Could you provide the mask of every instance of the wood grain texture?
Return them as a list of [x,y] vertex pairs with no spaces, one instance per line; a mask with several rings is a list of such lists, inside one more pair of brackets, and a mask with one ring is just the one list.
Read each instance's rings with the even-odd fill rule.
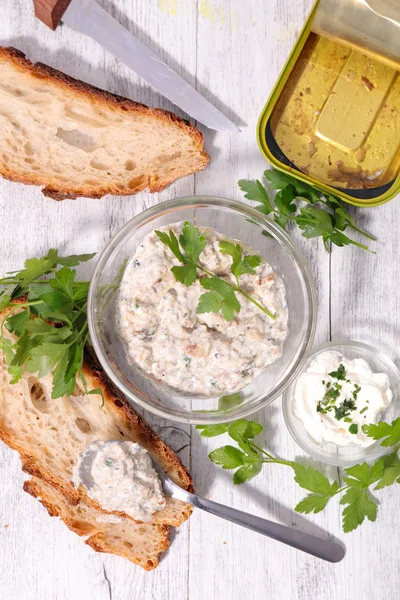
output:
[[[120,558],[97,555],[55,519],[50,519],[40,505],[21,491],[23,479],[17,455],[4,446],[0,446],[0,568],[0,600],[257,600],[265,596],[272,600],[391,600],[399,598],[400,568],[397,530],[399,495],[396,489],[379,492],[383,502],[377,522],[345,536],[341,533],[339,506],[334,502],[323,514],[306,518],[291,511],[302,495],[287,469],[272,464],[249,485],[234,488],[230,475],[209,462],[207,454],[220,440],[203,440],[194,429],[145,415],[190,467],[198,492],[211,498],[323,536],[333,535],[345,541],[348,554],[342,563],[332,566],[197,511],[187,524],[177,531],[172,546],[156,571],[147,573]],[[260,112],[312,4],[312,0],[146,0],[100,0],[102,5],[241,127],[242,133],[230,137],[202,129],[212,160],[206,171],[175,183],[162,194],[123,198],[108,197],[99,201],[81,200],[57,203],[43,197],[38,190],[0,180],[0,273],[20,267],[25,257],[38,255],[53,246],[67,252],[98,252],[123,224],[146,207],[176,196],[207,194],[242,199],[236,181],[243,177],[260,177],[266,166],[255,140],[255,126]],[[396,228],[397,200],[379,208],[357,212],[357,220],[379,237],[376,256],[351,248],[336,249],[330,259],[318,241],[306,241],[294,233],[309,262],[318,288],[319,317],[316,343],[346,337],[374,343],[399,363],[400,353],[396,343],[400,333],[399,265]],[[172,105],[89,39],[60,26],[54,34],[34,18],[31,3],[24,0],[3,0],[0,23],[0,44],[14,44],[34,60],[40,60],[86,81],[146,104],[171,109]],[[302,455],[284,427],[280,400],[255,416],[265,424],[264,442],[277,454],[290,458]],[[82,274],[89,276],[94,265],[87,264]]]

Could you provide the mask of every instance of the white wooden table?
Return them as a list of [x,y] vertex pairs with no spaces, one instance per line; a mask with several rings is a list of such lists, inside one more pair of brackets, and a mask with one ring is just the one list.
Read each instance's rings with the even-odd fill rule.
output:
[[[196,430],[147,416],[190,468],[198,492],[219,501],[322,536],[335,535],[347,544],[347,557],[338,565],[328,564],[198,511],[175,535],[173,544],[157,570],[147,573],[121,558],[97,554],[22,491],[23,476],[17,454],[0,445],[0,600],[258,600],[263,597],[272,600],[396,600],[400,589],[399,518],[400,490],[393,487],[379,494],[383,502],[376,524],[368,523],[351,535],[341,533],[339,508],[336,502],[315,518],[296,515],[291,509],[303,495],[284,466],[270,465],[252,482],[241,487],[233,486],[231,476],[209,462],[207,455],[213,445],[200,438]],[[260,177],[266,166],[255,141],[255,126],[259,114],[311,6],[312,0],[102,0],[101,4],[243,128],[241,134],[231,137],[204,130],[206,146],[213,160],[205,172],[179,181],[160,195],[56,202],[42,196],[38,189],[0,180],[0,273],[21,267],[24,259],[56,247],[67,253],[100,251],[112,235],[134,215],[153,204],[178,196],[206,194],[243,199],[236,182],[242,177]],[[310,262],[318,290],[319,316],[316,343],[345,337],[375,343],[395,360],[400,360],[398,341],[400,330],[400,266],[398,247],[399,201],[395,200],[379,208],[357,211],[357,221],[378,235],[377,256],[353,248],[335,249],[330,259],[319,241],[306,241],[295,235]],[[51,32],[34,19],[30,0],[2,0],[0,8],[0,44],[17,46],[32,60],[45,62],[76,77],[147,104],[172,109],[171,105],[93,42],[64,28]],[[279,400],[255,417],[265,424],[265,441],[274,452],[290,459],[302,454],[285,429]]]

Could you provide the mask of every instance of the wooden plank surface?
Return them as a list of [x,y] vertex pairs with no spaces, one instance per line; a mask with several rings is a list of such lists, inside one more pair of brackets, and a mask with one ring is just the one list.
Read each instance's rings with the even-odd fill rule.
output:
[[[399,498],[397,489],[386,490],[377,523],[364,525],[358,532],[345,536],[341,533],[339,508],[335,502],[320,515],[306,518],[291,511],[302,495],[283,466],[271,465],[250,484],[234,488],[230,475],[211,464],[206,455],[219,442],[202,440],[195,430],[145,415],[175,449],[183,448],[181,457],[191,470],[198,492],[217,500],[323,536],[332,535],[345,540],[348,555],[340,565],[332,566],[197,511],[188,523],[176,532],[171,548],[155,572],[147,573],[120,558],[97,554],[55,519],[50,519],[38,503],[22,492],[23,477],[17,455],[2,444],[0,448],[0,600],[241,600],[255,600],[265,596],[272,600],[394,600],[399,597],[400,567],[397,526]],[[236,180],[245,177],[259,177],[266,166],[255,141],[256,120],[312,4],[311,0],[213,0],[104,0],[100,3],[239,125],[243,132],[231,137],[202,129],[213,161],[205,172],[180,180],[160,195],[57,202],[44,198],[39,190],[0,180],[0,220],[3,229],[0,244],[0,272],[20,267],[25,257],[39,255],[53,245],[66,252],[100,251],[113,233],[136,214],[151,205],[176,196],[207,194],[242,199]],[[346,337],[374,343],[396,360],[400,360],[397,344],[400,326],[399,271],[396,224],[397,200],[382,207],[357,213],[357,219],[378,236],[377,256],[346,248],[335,250],[330,260],[318,241],[306,241],[295,235],[309,262],[318,288],[319,317],[316,343]],[[86,81],[153,106],[173,107],[94,42],[61,26],[55,34],[34,20],[31,4],[28,0],[2,0],[0,11],[0,44],[17,46],[33,60],[40,60]],[[265,441],[274,452],[290,459],[302,454],[285,429],[279,400],[256,416],[265,426]]]

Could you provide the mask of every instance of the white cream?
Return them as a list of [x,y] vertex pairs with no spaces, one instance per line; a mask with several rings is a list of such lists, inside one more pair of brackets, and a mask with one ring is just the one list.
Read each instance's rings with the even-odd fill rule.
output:
[[[269,264],[262,259],[254,274],[245,274],[240,277],[240,285],[260,303],[276,314],[276,320],[272,319],[244,297],[238,293],[241,309],[229,323],[218,313],[197,314],[196,309],[200,295],[205,292],[198,280],[188,288],[176,280],[170,268],[180,263],[154,232],[145,238],[127,265],[120,288],[116,314],[117,329],[126,346],[129,359],[150,377],[182,394],[193,396],[217,396],[239,390],[256,378],[267,366],[281,357],[283,344],[288,331],[288,318],[284,286]],[[200,231],[207,237],[207,245],[198,260],[204,267],[229,282],[236,283],[230,270],[232,258],[219,251],[219,242],[227,238],[212,229],[199,227]],[[166,231],[172,229],[178,236],[182,225],[178,223],[162,229]],[[256,254],[251,249],[242,245],[244,254]]]
[[[349,360],[339,353],[332,351],[326,351],[316,357],[308,368],[299,378],[295,388],[293,409],[295,416],[301,420],[309,436],[318,444],[332,442],[339,446],[357,445],[362,447],[366,447],[374,443],[373,439],[365,435],[362,430],[363,425],[377,422],[381,413],[390,403],[392,399],[392,393],[389,387],[389,377],[384,373],[373,373],[368,363],[362,359]],[[328,374],[337,371],[341,364],[345,368],[344,381]]]
[[[79,475],[79,467],[89,453],[95,453],[90,472],[94,482],[88,491],[88,495],[100,504],[103,509],[112,512],[123,512],[139,521],[151,521],[153,514],[166,506],[161,482],[154,468],[150,457],[146,450],[136,443],[120,441],[105,442],[101,441],[96,441],[91,443],[81,455],[75,470],[75,482],[80,484]],[[105,520],[109,520],[109,514]]]

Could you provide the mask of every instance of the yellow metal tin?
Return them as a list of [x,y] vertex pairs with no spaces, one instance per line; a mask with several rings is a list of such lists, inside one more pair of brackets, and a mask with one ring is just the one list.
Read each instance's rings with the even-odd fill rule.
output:
[[[388,59],[376,60],[371,45],[367,52],[353,49],[356,44],[348,42],[346,29],[340,42],[332,36],[333,25],[323,12],[327,0],[317,0],[259,119],[257,130],[258,143],[263,154],[273,166],[340,198],[347,202],[360,206],[374,206],[388,201],[400,191],[400,76],[394,66],[400,67],[397,56],[391,51]],[[311,32],[316,14],[318,26],[325,21],[331,29],[328,36],[318,36]],[[354,0],[334,0],[338,10],[345,4],[354,4]]]

